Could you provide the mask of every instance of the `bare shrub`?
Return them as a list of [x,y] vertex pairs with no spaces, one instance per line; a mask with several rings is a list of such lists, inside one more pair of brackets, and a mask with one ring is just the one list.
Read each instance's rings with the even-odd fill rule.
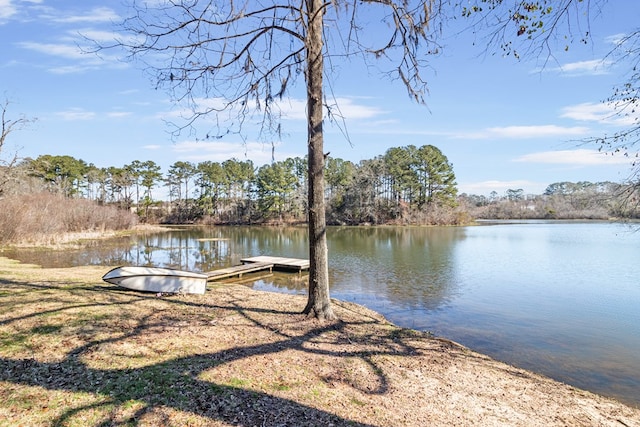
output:
[[45,192],[18,196],[11,196],[0,200],[0,244],[30,243],[46,241],[65,233],[93,232],[98,231],[130,229],[136,224],[136,215],[110,206],[102,206],[92,201],[81,199],[71,199],[58,195]]
[[471,223],[473,219],[469,214],[465,208],[443,205],[434,204],[425,207],[421,210],[408,210],[402,214],[400,218],[392,222],[394,225],[421,225],[438,226],[463,225]]

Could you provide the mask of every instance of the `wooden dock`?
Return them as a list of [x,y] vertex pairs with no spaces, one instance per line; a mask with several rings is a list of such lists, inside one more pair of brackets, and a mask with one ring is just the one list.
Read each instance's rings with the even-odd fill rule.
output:
[[274,267],[274,263],[262,262],[253,262],[255,263],[246,264],[224,268],[212,271],[206,273],[207,277],[207,281],[211,281],[230,277],[235,276],[242,277],[242,275],[246,273],[250,273],[267,270],[271,272]]
[[250,265],[258,263],[265,263],[272,264],[274,269],[281,270],[295,271],[300,272],[304,270],[308,270],[310,267],[310,262],[306,259],[291,258],[267,256],[258,256],[254,257],[246,258],[240,260],[241,264]]
[[236,276],[240,277],[244,274],[258,272],[267,270],[271,272],[275,269],[280,270],[301,272],[310,268],[309,260],[303,259],[266,256],[258,256],[241,259],[241,265],[234,266],[206,272],[207,277],[207,281],[212,281]]

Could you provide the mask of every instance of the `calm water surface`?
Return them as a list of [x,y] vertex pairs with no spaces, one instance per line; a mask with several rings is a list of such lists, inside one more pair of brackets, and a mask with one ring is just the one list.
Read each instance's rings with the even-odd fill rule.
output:
[[[330,228],[328,235],[332,297],[362,304],[381,313],[398,325],[433,332],[508,363],[538,372],[567,383],[613,397],[634,405],[640,404],[640,232],[621,224],[597,223],[522,222],[450,228],[394,227]],[[216,227],[212,228],[186,228],[180,231],[120,239],[72,252],[24,251],[3,254],[23,261],[49,266],[137,264],[175,267],[196,271],[206,271],[239,263],[241,257],[267,255],[308,258],[305,228]],[[305,283],[296,274],[277,274],[254,277],[251,284],[256,289],[293,293],[305,293]]]

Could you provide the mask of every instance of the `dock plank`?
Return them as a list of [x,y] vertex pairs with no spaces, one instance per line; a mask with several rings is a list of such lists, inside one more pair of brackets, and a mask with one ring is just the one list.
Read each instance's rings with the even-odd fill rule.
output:
[[207,277],[207,281],[210,281],[218,279],[226,278],[234,276],[242,277],[243,274],[266,270],[272,271],[274,264],[266,262],[254,262],[256,263],[244,264],[220,269],[212,271],[206,273]]
[[240,262],[244,264],[263,263],[272,263],[274,269],[294,270],[298,271],[307,270],[310,268],[310,263],[308,259],[290,258],[285,257],[263,256],[257,256],[241,259]]

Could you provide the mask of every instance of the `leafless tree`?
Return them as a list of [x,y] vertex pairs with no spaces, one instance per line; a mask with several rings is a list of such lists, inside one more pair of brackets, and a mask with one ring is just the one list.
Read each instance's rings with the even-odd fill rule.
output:
[[0,106],[0,111],[1,115],[0,120],[1,129],[0,134],[0,197],[5,190],[7,185],[13,177],[13,171],[19,159],[17,151],[10,153],[6,153],[7,143],[9,135],[13,132],[22,128],[35,120],[21,116],[15,119],[10,119],[8,112],[10,101],[6,98]]
[[387,66],[380,70],[392,78],[401,80],[414,100],[423,103],[427,85],[421,74],[427,65],[426,54],[438,52],[438,48],[429,34],[429,24],[433,21],[435,0],[412,1],[400,0],[336,1],[308,0],[244,1],[165,0],[157,2],[132,3],[133,15],[122,23],[122,37],[113,45],[101,45],[97,49],[124,48],[131,60],[140,61],[157,86],[168,89],[175,101],[188,104],[190,111],[176,131],[194,131],[196,120],[200,129],[208,122],[214,124],[200,137],[221,138],[228,134],[245,132],[248,119],[261,123],[259,134],[266,140],[280,135],[281,102],[300,77],[306,86],[306,106],[308,137],[308,207],[310,255],[309,298],[304,313],[323,319],[334,319],[329,296],[324,190],[323,117],[340,117],[339,109],[327,100],[323,78],[332,76],[325,64],[334,58],[356,56],[381,60]]

